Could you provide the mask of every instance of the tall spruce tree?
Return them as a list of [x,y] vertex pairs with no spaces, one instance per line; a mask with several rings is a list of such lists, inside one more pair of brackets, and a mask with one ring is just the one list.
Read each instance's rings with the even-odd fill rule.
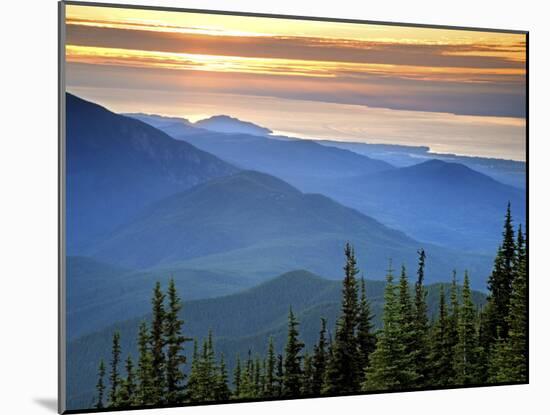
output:
[[461,385],[467,385],[477,383],[476,373],[478,373],[477,364],[477,358],[478,350],[476,340],[476,311],[472,300],[469,282],[469,277],[467,272],[465,272],[462,293],[462,305],[460,309],[459,322],[459,337],[457,346],[455,347],[454,368],[456,377],[455,382]]
[[282,354],[278,354],[277,357],[277,361],[275,381],[275,396],[277,397],[281,397],[283,396],[284,384],[284,359]]
[[300,395],[302,376],[301,362],[302,358],[301,351],[305,344],[299,340],[298,326],[299,324],[291,308],[290,307],[288,319],[288,332],[287,341],[285,349],[283,383],[283,395],[287,397],[296,397]]
[[95,404],[95,408],[100,409],[104,408],[104,397],[105,387],[104,380],[106,368],[105,370],[105,364],[103,359],[101,359],[99,364],[98,373],[98,380],[96,386],[97,395],[97,399]]
[[400,306],[396,291],[396,287],[393,281],[393,272],[390,260],[389,268],[386,277],[386,283],[384,297],[383,328],[379,333],[376,350],[371,354],[371,365],[367,368],[365,380],[361,388],[366,391],[379,390],[397,390],[403,388],[403,383],[408,384],[410,377],[409,369],[404,363],[403,357],[406,353],[406,349],[401,330],[401,319]]
[[200,371],[201,361],[198,350],[198,339],[193,339],[193,349],[191,367],[186,387],[186,391],[187,399],[191,402],[196,402],[200,398],[199,385]]
[[512,290],[510,304],[510,310],[507,319],[509,330],[510,357],[509,358],[510,370],[508,375],[511,380],[515,382],[523,382],[527,381],[528,363],[528,310],[527,301],[528,297],[527,284],[527,251],[523,234],[520,226],[518,231],[517,246],[517,254],[515,268],[515,277],[512,286]]
[[273,336],[270,336],[269,339],[268,349],[266,362],[265,379],[265,397],[270,398],[276,396],[275,392],[276,384],[276,374],[275,372],[277,363],[276,358],[273,340]]
[[261,386],[260,384],[261,391],[261,397],[265,398],[267,396],[266,392],[267,378],[267,362],[265,358],[261,358]]
[[120,344],[120,334],[117,330],[113,335],[112,346],[112,355],[110,365],[110,374],[109,379],[110,383],[109,402],[110,407],[118,407],[118,395],[121,381],[119,369],[121,349]]
[[311,391],[313,395],[320,395],[322,391],[327,361],[327,351],[326,328],[327,322],[325,318],[321,318],[321,327],[319,333],[319,338],[317,343],[314,347],[312,362],[313,367]]
[[127,407],[132,406],[136,404],[136,384],[135,379],[134,366],[133,361],[131,355],[128,355],[125,364],[126,378],[121,382],[121,386],[119,390],[118,403],[119,407]]
[[254,362],[254,384],[253,388],[254,392],[254,398],[258,398],[262,397],[263,393],[262,386],[262,380],[261,361],[258,355],[255,359]]
[[313,395],[313,359],[311,355],[306,351],[303,357],[303,376],[301,390],[301,394],[305,396],[309,396]]
[[150,339],[148,328],[146,322],[142,322],[139,327],[138,342],[138,347],[139,357],[137,371],[137,378],[136,401],[137,405],[153,405],[154,403],[152,397],[153,393],[152,378],[152,356],[150,352],[149,338]]
[[376,345],[376,337],[373,331],[374,329],[374,325],[372,321],[374,316],[371,312],[369,301],[367,299],[365,281],[362,276],[360,283],[360,292],[359,311],[357,329],[358,352],[359,356],[359,363],[362,375],[365,369],[369,366],[369,358],[371,354],[375,349]]
[[189,380],[187,385],[188,395],[188,399],[192,402],[208,402],[216,399],[216,393],[218,385],[218,369],[216,365],[211,331],[210,330],[208,336],[203,342],[202,347],[202,351],[199,355],[198,348],[198,342],[194,341],[193,357],[193,361],[191,365],[191,372],[189,376]]
[[344,275],[342,291],[342,296],[341,313],[336,325],[335,341],[333,347],[333,358],[327,369],[327,382],[325,391],[328,393],[350,393],[359,390],[362,378],[361,356],[359,354],[359,346],[356,331],[358,322],[359,312],[357,279],[356,277],[359,272],[356,263],[356,259],[354,251],[350,244],[347,243],[344,250],[345,258]]
[[403,353],[399,357],[399,369],[397,373],[398,377],[397,379],[401,388],[408,388],[416,386],[419,376],[418,370],[419,368],[419,351],[417,348],[416,316],[416,310],[413,306],[405,266],[402,266],[401,271],[398,288],[398,302],[399,306],[398,317],[398,328],[396,340],[404,347]]
[[241,356],[237,355],[235,367],[233,373],[233,396],[236,400],[240,397],[241,393],[241,382],[242,374],[240,357]]
[[431,331],[431,335],[429,361],[429,377],[431,386],[447,386],[452,384],[454,377],[452,369],[453,361],[453,346],[449,334],[449,329],[450,321],[448,314],[444,286],[440,284],[439,301],[439,312],[437,318],[434,322]]
[[200,381],[202,395],[200,401],[210,401],[215,399],[215,394],[217,383],[217,373],[218,369],[216,365],[212,331],[209,330],[208,336],[203,345],[202,367],[201,374],[201,381]]
[[417,279],[415,285],[414,312],[414,326],[413,347],[415,352],[414,360],[415,364],[416,378],[413,385],[419,387],[428,386],[430,381],[429,376],[428,358],[429,350],[428,344],[429,332],[428,309],[426,301],[426,297],[427,293],[424,284],[425,265],[426,255],[424,249],[418,251],[418,260]]
[[184,385],[185,375],[182,369],[182,365],[186,364],[186,358],[184,354],[184,343],[190,340],[182,335],[182,327],[185,322],[178,317],[182,307],[181,301],[177,293],[174,280],[170,279],[167,293],[168,295],[168,309],[165,315],[165,342],[167,347],[166,356],[166,403],[171,404],[177,404],[183,402],[184,398]]
[[514,278],[510,300],[510,308],[508,316],[506,318],[509,329],[508,338],[499,337],[491,349],[489,367],[490,381],[495,383],[510,382],[525,382],[527,379],[527,363],[528,359],[527,340],[527,261],[524,237],[520,226],[518,233],[516,248],[516,256],[514,264]]
[[477,365],[477,373],[476,378],[479,383],[484,383],[488,381],[489,373],[489,364],[492,340],[487,330],[489,326],[488,321],[488,315],[487,311],[490,304],[486,304],[478,310],[478,314],[477,341],[478,348]]
[[450,310],[449,319],[448,332],[450,347],[454,348],[458,344],[459,332],[460,307],[458,285],[456,274],[456,270],[453,270],[452,277],[450,292]]
[[220,360],[218,368],[218,372],[216,382],[216,387],[214,399],[217,401],[228,401],[231,395],[231,391],[228,385],[228,376],[223,352],[220,355]]
[[487,311],[487,325],[486,330],[488,334],[490,344],[486,345],[487,349],[499,337],[505,340],[508,338],[508,323],[505,318],[509,314],[510,300],[514,275],[514,264],[516,261],[516,244],[510,203],[508,203],[505,217],[502,242],[499,248],[495,259],[492,273],[488,281],[489,297]]
[[251,399],[255,398],[254,383],[254,363],[252,357],[251,351],[249,348],[248,356],[241,379],[240,391],[241,391],[239,398],[243,399]]
[[166,314],[164,304],[165,294],[163,293],[159,282],[157,282],[154,289],[152,301],[152,310],[153,314],[152,319],[150,335],[150,350],[152,358],[151,381],[151,399],[154,405],[160,405],[164,403],[166,396],[165,392],[166,378],[166,361],[164,349],[165,347],[165,318]]

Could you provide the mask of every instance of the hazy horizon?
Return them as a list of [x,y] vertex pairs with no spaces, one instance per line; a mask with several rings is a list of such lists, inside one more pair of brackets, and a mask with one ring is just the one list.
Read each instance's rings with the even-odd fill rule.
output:
[[[122,94],[116,97],[109,97],[107,91],[82,88],[68,88],[69,91],[80,97],[99,104],[117,113],[143,113],[163,116],[183,118],[194,123],[218,115],[230,116],[272,130],[274,135],[282,135],[300,139],[323,140],[372,144],[388,144],[429,147],[431,153],[491,158],[525,162],[524,143],[519,143],[513,138],[514,130],[522,130],[526,127],[524,122],[512,118],[468,116],[442,113],[427,113],[415,111],[404,111],[352,106],[329,103],[316,103],[310,105],[309,112],[293,112],[292,108],[308,103],[294,100],[290,102],[293,107],[285,111],[281,111],[277,117],[263,115],[261,104],[270,106],[284,100],[259,97],[252,109],[247,106],[239,107],[235,101],[231,109],[214,106],[211,102],[205,103],[188,102],[189,94],[179,98],[163,93],[165,105],[147,106],[135,100],[136,91],[132,93],[130,98],[124,98]],[[409,128],[425,124],[427,116],[431,125],[424,129],[425,135],[419,139],[413,136],[399,136],[400,130],[386,128],[384,124],[387,120],[400,119],[406,115]],[[350,129],[347,120],[356,118],[358,112],[362,113],[362,120],[369,120],[374,123],[365,125],[364,130],[357,125]],[[479,135],[480,131],[491,137],[491,141],[478,142],[473,134]],[[319,117],[325,117],[330,109],[333,123],[318,123]],[[301,115],[300,121],[292,125],[285,124],[289,116],[295,118]],[[444,134],[452,139],[438,143],[437,139]],[[333,110],[340,107],[342,111],[338,114]],[[192,103],[193,109],[187,108]],[[174,100],[179,102],[169,103]]]
[[318,139],[431,147],[431,152],[525,161],[525,72],[525,35],[517,34],[295,20],[68,5],[67,10],[66,83],[69,91],[119,112],[146,112],[187,118],[195,120],[219,114],[229,115],[297,138]]

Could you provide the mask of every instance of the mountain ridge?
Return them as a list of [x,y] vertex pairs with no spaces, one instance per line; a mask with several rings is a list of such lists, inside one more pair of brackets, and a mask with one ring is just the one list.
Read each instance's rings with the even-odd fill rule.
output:
[[471,269],[474,284],[490,272],[490,258],[461,255],[457,252],[414,240],[405,233],[388,227],[355,209],[344,206],[324,195],[304,193],[280,179],[267,174],[253,171],[242,171],[237,173],[209,181],[156,202],[130,223],[121,227],[96,243],[87,255],[122,267],[143,268],[172,266],[244,276],[257,281],[298,268],[325,275],[338,275],[343,247],[348,241],[354,244],[368,275],[384,276],[388,258],[411,267],[415,267],[417,250],[423,246],[432,259],[425,275],[431,282],[447,270],[447,262],[452,259],[457,267]]
[[106,108],[66,93],[67,124],[66,141],[67,179],[66,183],[67,195],[67,244],[68,252],[77,254],[84,247],[100,235],[120,225],[149,203],[171,194],[191,187],[206,180],[238,171],[236,167],[187,143],[174,139],[165,133],[141,121],[113,113]]

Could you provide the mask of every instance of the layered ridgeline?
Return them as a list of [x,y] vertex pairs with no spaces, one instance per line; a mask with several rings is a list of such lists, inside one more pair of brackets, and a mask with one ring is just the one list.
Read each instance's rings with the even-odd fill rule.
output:
[[359,142],[349,142],[325,140],[316,140],[319,144],[345,149],[376,159],[382,160],[398,167],[408,167],[432,159],[462,164],[472,169],[489,176],[498,181],[518,188],[525,189],[527,184],[526,179],[526,163],[520,161],[501,159],[441,153],[433,153],[429,147],[425,146],[416,146],[389,144],[374,144]]
[[[77,250],[82,256],[68,258],[68,333],[70,339],[112,324],[112,315],[123,320],[144,313],[146,307],[141,299],[147,298],[151,280],[173,276],[177,284],[188,287],[186,299],[212,297],[238,291],[279,274],[297,269],[306,269],[329,278],[339,278],[339,257],[344,242],[351,240],[361,253],[362,267],[370,279],[383,279],[387,257],[392,256],[397,263],[413,264],[416,250],[422,246],[430,250],[427,280],[440,281],[448,272],[446,265],[451,259],[458,268],[470,268],[476,288],[484,289],[483,277],[489,272],[489,258],[442,249],[418,242],[324,196],[303,193],[280,179],[256,172],[242,171],[181,141],[177,141],[143,123],[112,113],[101,107],[68,95],[68,228],[69,250],[75,249],[74,239],[88,240]],[[286,152],[296,166],[301,157],[303,167],[308,165],[308,155],[313,155],[316,174],[332,171],[340,178],[348,170],[355,174],[378,171],[389,166],[346,151],[329,149],[311,142],[314,151]],[[179,119],[161,118],[158,125],[186,125],[193,131],[202,131]],[[179,191],[197,182],[203,182],[187,190]]]
[[307,187],[323,179],[336,177],[341,178],[373,173],[395,169],[392,165],[382,161],[373,159],[350,151],[321,145],[310,140],[299,140],[282,137],[276,138],[270,138],[264,134],[256,135],[248,133],[236,132],[241,129],[238,124],[224,133],[197,127],[201,123],[191,124],[185,119],[170,118],[139,114],[129,114],[130,117],[135,117],[160,129],[174,138],[188,142],[195,146],[218,156],[242,168],[266,172],[282,179],[304,190],[310,191]]
[[244,171],[233,175],[211,180],[186,191],[169,197],[151,206],[134,220],[97,242],[87,253],[102,261],[132,268],[156,268],[173,267],[201,270],[259,281],[295,269],[305,269],[334,279],[339,275],[341,250],[346,241],[350,241],[363,256],[362,268],[369,277],[381,280],[387,267],[387,258],[391,257],[398,263],[411,266],[416,262],[415,253],[422,246],[430,251],[430,263],[426,272],[429,282],[440,281],[448,271],[450,261],[461,269],[470,268],[480,288],[482,279],[490,270],[490,257],[462,253],[418,242],[401,232],[390,229],[373,219],[319,194],[305,194],[281,180],[266,174],[250,171]]
[[173,139],[161,131],[137,120],[115,114],[100,106],[83,100],[71,94],[66,94],[66,147],[67,175],[66,188],[67,248],[69,253],[76,252],[93,242],[94,238],[113,229],[130,218],[145,206],[166,196],[189,188],[212,178],[234,173],[237,169],[214,156],[198,149],[187,143]]
[[[404,231],[416,239],[455,248],[492,254],[497,250],[501,212],[510,200],[514,208],[518,222],[525,222],[525,192],[509,185],[505,185],[481,173],[463,165],[441,161],[431,161],[423,163],[427,156],[417,157],[418,165],[401,168],[396,168],[384,161],[371,158],[346,149],[323,145],[313,141],[233,133],[222,134],[196,128],[191,124],[172,118],[139,115],[140,119],[156,126],[175,138],[185,141],[243,168],[261,171],[278,177],[306,192],[322,193],[347,206],[355,208],[391,227]],[[499,165],[484,163],[483,171],[499,171]]]
[[150,270],[138,270],[112,265],[93,258],[69,256],[66,261],[67,273],[67,338],[71,340],[79,336],[99,330],[110,325],[115,321],[125,320],[146,313],[152,280],[165,284],[171,277],[180,287],[186,287],[185,294],[186,300],[216,297],[241,290],[256,283],[243,276],[234,276],[224,273],[178,267]]
[[[229,296],[185,302],[181,314],[185,322],[184,327],[185,335],[197,339],[206,338],[210,329],[215,335],[216,354],[224,353],[229,374],[233,372],[237,353],[244,360],[250,348],[252,355],[266,355],[266,340],[272,335],[276,352],[281,353],[285,345],[287,333],[287,317],[290,305],[300,323],[300,337],[311,352],[318,337],[320,317],[327,318],[327,327],[333,327],[339,314],[342,285],[341,281],[328,280],[306,271],[294,271],[277,277],[250,289]],[[138,355],[136,341],[141,320],[150,321],[152,316],[148,314],[141,317],[121,322],[89,335],[71,341],[68,346],[68,362],[69,408],[83,408],[93,406],[95,391],[97,364],[102,357],[108,363],[113,332],[119,330],[122,341],[122,357],[130,353],[135,359]],[[381,322],[385,281],[370,281],[366,282],[368,298],[374,318],[373,323],[380,328]],[[428,286],[426,299],[430,316],[436,316],[441,286],[449,298],[450,284],[434,284]],[[473,300],[478,307],[485,302],[485,294],[473,291]],[[149,284],[147,298],[139,299],[144,310],[150,309],[151,284]],[[181,286],[180,293],[186,298],[187,286]],[[192,346],[187,345],[186,354],[191,359]]]
[[[501,183],[489,177],[458,163],[450,163],[439,160],[430,160],[408,167],[342,180],[335,180],[330,186],[325,182],[326,192],[338,200],[363,212],[367,212],[389,226],[397,228],[420,239],[445,246],[453,246],[459,249],[494,252],[497,245],[503,207],[510,202],[514,208],[518,222],[525,223],[525,191]],[[376,194],[376,198],[367,196]]]

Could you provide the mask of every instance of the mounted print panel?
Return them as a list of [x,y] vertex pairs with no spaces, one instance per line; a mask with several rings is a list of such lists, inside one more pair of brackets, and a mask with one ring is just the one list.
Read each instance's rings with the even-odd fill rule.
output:
[[527,140],[527,32],[462,28],[68,2],[60,3],[60,225],[60,412],[101,411],[528,383]]

